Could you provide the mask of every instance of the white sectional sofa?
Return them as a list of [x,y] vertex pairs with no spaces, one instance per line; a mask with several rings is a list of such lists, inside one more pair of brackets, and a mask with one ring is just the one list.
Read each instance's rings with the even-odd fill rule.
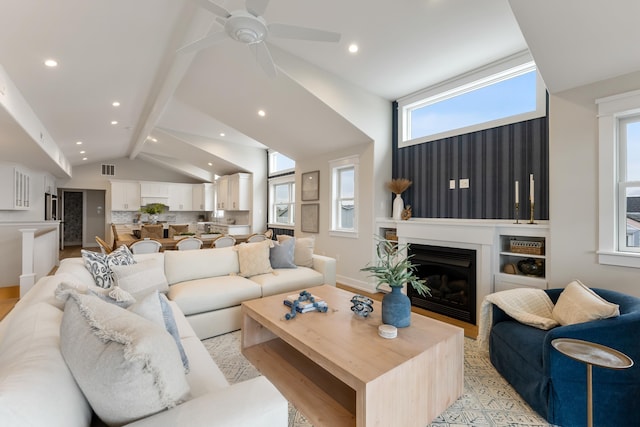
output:
[[[240,275],[239,254],[236,248],[229,248],[204,249],[188,251],[169,251],[137,257],[143,260],[153,258],[162,266],[169,286],[168,298],[176,303],[200,339],[204,339],[239,329],[241,324],[240,305],[243,301],[324,284],[336,285],[336,261],[332,258],[311,253],[307,260],[298,261],[314,267],[299,265],[294,268],[275,268],[272,272],[244,277]],[[85,267],[81,258],[69,258],[61,261],[57,274],[70,274],[83,283],[94,283],[91,275]]]
[[[168,286],[166,294],[179,334],[179,338],[190,365],[186,378],[189,392],[175,406],[123,424],[133,426],[287,426],[287,401],[264,376],[230,386],[200,340],[204,338],[238,329],[240,325],[240,305],[242,301],[282,292],[297,290],[324,283],[335,284],[335,259],[313,255],[312,267],[277,269],[268,273],[243,277],[247,270],[237,249],[222,248],[187,251],[169,251],[157,254],[134,255],[139,273],[128,278],[135,282],[154,281],[163,278]],[[103,425],[83,388],[78,384],[76,371],[68,367],[68,351],[64,346],[75,338],[61,333],[65,303],[53,295],[63,282],[73,284],[74,289],[95,284],[81,257],[62,260],[56,275],[41,278],[0,324],[0,425],[17,427],[30,426],[66,427]],[[110,384],[108,373],[100,372],[103,383]],[[73,355],[82,362],[84,351],[79,350]],[[90,366],[99,371],[103,366]]]

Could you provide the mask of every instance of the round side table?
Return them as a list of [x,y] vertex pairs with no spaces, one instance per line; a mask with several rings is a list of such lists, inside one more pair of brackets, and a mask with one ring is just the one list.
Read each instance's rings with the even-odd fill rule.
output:
[[625,369],[633,366],[633,360],[626,355],[616,350],[606,346],[581,340],[568,338],[558,338],[551,341],[552,346],[561,353],[572,359],[586,364],[587,370],[587,421],[588,427],[593,427],[592,387],[592,366],[596,366],[611,369]]

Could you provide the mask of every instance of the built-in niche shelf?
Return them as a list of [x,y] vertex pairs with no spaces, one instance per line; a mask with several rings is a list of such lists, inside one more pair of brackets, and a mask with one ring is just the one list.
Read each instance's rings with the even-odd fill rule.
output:
[[[499,291],[521,287],[528,287],[546,289],[548,285],[546,277],[547,263],[547,241],[546,228],[537,229],[533,228],[522,229],[522,230],[506,229],[500,230],[498,237],[499,250],[498,255],[498,269],[495,273],[494,282],[495,291]],[[530,264],[528,269],[526,264]]]

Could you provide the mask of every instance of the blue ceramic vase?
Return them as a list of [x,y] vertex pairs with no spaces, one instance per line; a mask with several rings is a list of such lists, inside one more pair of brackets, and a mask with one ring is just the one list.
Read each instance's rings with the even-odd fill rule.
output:
[[409,297],[402,293],[402,287],[391,287],[392,292],[385,295],[382,300],[382,320],[384,324],[392,325],[398,328],[401,328],[410,326],[411,304]]

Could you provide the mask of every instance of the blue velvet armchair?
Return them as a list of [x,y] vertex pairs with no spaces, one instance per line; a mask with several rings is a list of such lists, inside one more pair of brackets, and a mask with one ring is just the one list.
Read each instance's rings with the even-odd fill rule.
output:
[[[493,322],[489,338],[490,360],[499,373],[507,380],[529,405],[550,423],[566,427],[587,425],[586,380],[586,366],[562,354],[552,347],[551,341],[561,337],[578,339],[598,343],[615,349],[624,353],[634,361],[634,366],[624,370],[615,370],[593,367],[593,422],[596,427],[613,427],[639,425],[638,416],[635,410],[640,402],[640,298],[604,289],[592,289],[601,297],[620,306],[620,317],[558,327],[546,331],[522,324],[511,318],[494,304],[493,309]],[[545,291],[555,304],[563,289],[551,289]]]

